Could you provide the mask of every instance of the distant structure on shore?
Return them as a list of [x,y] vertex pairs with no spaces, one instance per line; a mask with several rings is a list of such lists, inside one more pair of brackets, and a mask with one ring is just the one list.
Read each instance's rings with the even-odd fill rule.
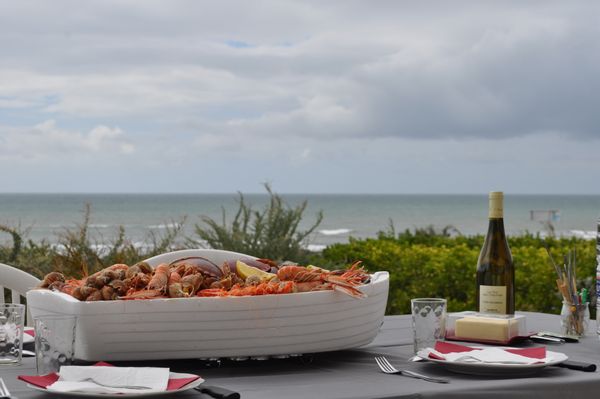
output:
[[530,210],[530,220],[540,222],[548,232],[550,236],[555,237],[555,226],[554,224],[560,220],[560,211],[552,209],[553,210]]

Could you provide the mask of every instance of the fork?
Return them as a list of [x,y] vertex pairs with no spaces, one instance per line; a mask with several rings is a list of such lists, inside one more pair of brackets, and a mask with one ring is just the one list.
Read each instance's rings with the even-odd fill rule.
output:
[[9,399],[11,398],[10,393],[4,382],[2,378],[0,378],[0,399]]
[[407,370],[399,370],[392,366],[384,356],[380,356],[375,358],[375,360],[382,371],[387,374],[399,374],[410,377],[421,379],[432,382],[441,383],[447,383],[451,382],[447,379],[433,377]]

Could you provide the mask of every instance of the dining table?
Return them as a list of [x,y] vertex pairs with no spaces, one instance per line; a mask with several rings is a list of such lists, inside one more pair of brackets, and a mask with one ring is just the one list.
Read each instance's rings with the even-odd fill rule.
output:
[[[118,366],[169,367],[171,371],[198,374],[205,380],[205,384],[219,386],[239,393],[243,399],[304,398],[468,398],[473,397],[498,398],[537,397],[545,399],[556,398],[582,398],[600,394],[600,372],[587,372],[554,366],[539,368],[534,374],[521,375],[499,373],[487,376],[457,373],[449,370],[442,364],[426,361],[410,361],[413,354],[413,336],[411,315],[386,316],[377,337],[365,346],[339,351],[257,359],[196,359],[111,362]],[[596,323],[592,322],[588,331],[578,342],[568,343],[541,344],[526,340],[516,346],[525,347],[545,345],[547,350],[566,354],[570,360],[596,364],[600,363],[600,342],[596,333]],[[0,366],[0,374],[14,398],[23,399],[44,399],[58,396],[34,390],[18,379],[18,375],[36,375],[35,357],[25,357],[19,366]],[[384,355],[397,368],[415,371],[432,376],[449,379],[449,383],[441,384],[394,374],[385,374],[377,366],[374,357]],[[556,315],[531,312],[517,312],[526,316],[527,328],[532,331],[560,331],[560,317]],[[208,399],[212,397],[195,390],[191,389],[165,397]]]

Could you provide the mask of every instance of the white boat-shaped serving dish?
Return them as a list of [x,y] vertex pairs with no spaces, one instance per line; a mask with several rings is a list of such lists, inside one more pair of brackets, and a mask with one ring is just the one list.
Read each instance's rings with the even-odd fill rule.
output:
[[[372,341],[382,325],[388,296],[389,276],[388,272],[375,272],[369,283],[358,288],[368,296],[363,299],[357,299],[336,291],[326,291],[258,296],[228,297],[179,298],[120,301],[82,302],[66,294],[45,290],[32,290],[27,293],[27,303],[34,318],[41,315],[77,315],[75,354],[77,359],[91,361],[240,357],[257,357],[314,353],[359,347]],[[233,252],[214,250],[185,250],[164,254],[147,260],[152,266],[190,256],[202,256],[220,265],[223,261],[249,256]]]

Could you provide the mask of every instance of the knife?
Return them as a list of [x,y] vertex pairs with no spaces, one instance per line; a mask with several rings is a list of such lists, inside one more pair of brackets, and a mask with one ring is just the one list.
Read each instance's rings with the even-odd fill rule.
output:
[[240,395],[238,392],[232,391],[222,387],[221,387],[202,384],[199,386],[193,389],[195,389],[202,393],[213,397],[217,399],[240,399]]
[[576,370],[589,372],[593,372],[596,371],[596,365],[592,363],[586,363],[569,360],[568,360],[561,363],[557,364],[558,367],[561,367]]
[[536,336],[547,337],[552,337],[564,340],[566,342],[572,342],[574,343],[579,342],[579,337],[574,335],[564,334],[553,332],[543,331],[541,331],[536,334]]

